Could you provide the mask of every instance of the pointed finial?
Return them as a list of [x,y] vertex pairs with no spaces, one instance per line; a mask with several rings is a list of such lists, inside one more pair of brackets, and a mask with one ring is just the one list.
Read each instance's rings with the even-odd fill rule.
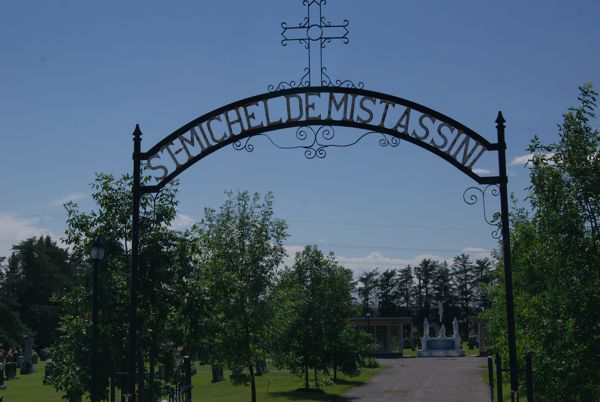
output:
[[138,123],[136,126],[133,133],[134,138],[141,138],[142,134],[141,130]]
[[497,125],[501,125],[503,126],[506,120],[505,120],[501,111],[499,111],[497,117],[496,121]]

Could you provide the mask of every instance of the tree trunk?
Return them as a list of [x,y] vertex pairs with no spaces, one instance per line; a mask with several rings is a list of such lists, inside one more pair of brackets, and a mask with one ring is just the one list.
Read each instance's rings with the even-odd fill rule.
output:
[[314,376],[315,386],[318,390],[319,389],[318,376],[318,369],[316,368],[314,368]]
[[333,381],[336,382],[337,380],[337,365],[334,361],[333,370]]
[[252,364],[249,364],[248,368],[249,370],[250,375],[251,391],[251,400],[252,402],[256,402],[257,401],[256,392],[256,386],[255,381],[254,368]]
[[153,353],[150,354],[149,363],[149,378],[150,398],[150,402],[155,402],[156,398],[155,394],[154,396],[155,384],[155,357]]
[[305,389],[309,390],[309,369],[308,365],[305,364],[304,368],[305,372]]

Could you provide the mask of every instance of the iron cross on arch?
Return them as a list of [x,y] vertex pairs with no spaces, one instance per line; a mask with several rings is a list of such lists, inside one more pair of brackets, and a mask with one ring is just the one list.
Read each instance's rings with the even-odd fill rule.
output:
[[345,44],[349,44],[348,31],[349,20],[344,20],[342,24],[336,25],[329,22],[322,14],[322,8],[326,4],[326,0],[302,0],[307,9],[307,14],[303,21],[296,26],[289,26],[284,22],[280,25],[283,29],[281,34],[283,38],[281,42],[282,46],[287,46],[287,43],[293,41],[298,42],[304,46],[308,54],[308,63],[303,76],[297,86],[328,86],[332,85],[331,79],[327,74],[326,69],[323,65],[323,50],[327,44],[335,40],[340,40]]

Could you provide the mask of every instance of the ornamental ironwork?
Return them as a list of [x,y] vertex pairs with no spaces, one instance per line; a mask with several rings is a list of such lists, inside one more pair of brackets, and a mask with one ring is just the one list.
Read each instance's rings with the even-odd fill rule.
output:
[[340,24],[333,24],[323,16],[323,7],[327,0],[303,0],[303,4],[306,8],[306,15],[301,22],[295,25],[289,25],[285,22],[281,23],[282,33],[281,46],[286,46],[291,42],[296,42],[305,48],[307,52],[307,64],[301,77],[297,80],[283,81],[276,85],[268,85],[268,91],[276,91],[291,88],[325,86],[335,86],[351,88],[363,88],[365,84],[361,82],[355,83],[349,80],[332,79],[323,63],[323,50],[330,44],[335,41],[349,44],[349,21],[345,20]]
[[482,188],[475,186],[467,188],[463,194],[463,201],[469,205],[474,205],[481,202],[483,210],[483,216],[486,223],[496,228],[491,232],[491,236],[495,239],[500,239],[502,236],[502,224],[500,212],[496,212],[490,215],[486,206],[486,200],[490,197],[498,197],[500,194],[500,189],[498,185],[494,184],[490,184]]
[[[271,92],[245,99],[217,109],[190,122],[166,137],[140,157],[145,163],[145,172],[153,178],[153,185],[143,187],[150,191],[156,191],[196,162],[223,147],[234,143],[234,149],[250,151],[254,149],[248,138],[287,128],[297,128],[296,139],[302,143],[289,146],[281,145],[270,136],[266,138],[280,149],[304,149],[307,159],[324,158],[327,154],[326,149],[333,147],[346,147],[356,144],[363,138],[376,133],[383,135],[379,145],[396,147],[401,139],[425,149],[441,157],[481,184],[497,183],[498,177],[482,177],[475,173],[474,168],[486,152],[498,149],[498,145],[490,142],[464,125],[434,110],[410,101],[385,94],[361,89],[337,87],[307,87]],[[356,139],[344,132],[344,136],[335,137],[334,126],[356,128],[366,131]]]
[[[336,134],[334,126],[302,126],[297,128],[295,136],[299,143],[298,145],[283,145],[266,133],[259,136],[264,137],[277,148],[284,150],[292,150],[296,149],[303,150],[305,158],[310,159],[324,159],[327,155],[327,148],[341,148],[350,147],[357,144],[366,137],[373,136],[379,136],[378,143],[380,147],[397,147],[400,143],[400,139],[387,134],[374,131],[369,131],[365,133],[361,133],[358,137],[346,142],[336,143]],[[251,142],[254,137],[249,137],[244,140],[236,141],[233,145],[234,149],[239,150],[244,150],[248,152],[253,152],[254,147]]]

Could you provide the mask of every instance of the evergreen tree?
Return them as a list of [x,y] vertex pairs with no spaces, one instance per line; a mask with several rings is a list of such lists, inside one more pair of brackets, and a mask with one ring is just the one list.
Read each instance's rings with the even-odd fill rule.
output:
[[377,302],[376,298],[377,292],[377,286],[379,275],[378,267],[374,269],[365,272],[359,276],[357,292],[362,309],[362,315],[365,316],[369,314],[373,317],[376,310]]
[[390,317],[397,316],[400,310],[399,301],[399,290],[398,271],[395,269],[387,269],[381,273],[377,281],[378,315],[382,317]]
[[399,270],[398,279],[398,296],[400,307],[400,314],[404,316],[412,316],[414,312],[414,296],[415,292],[414,288],[413,271],[412,267],[409,265]]
[[[73,285],[74,279],[74,272],[69,260],[67,251],[57,246],[48,235],[47,237],[31,238],[23,241],[13,247],[13,252],[9,259],[6,273],[5,284],[2,289],[5,300],[11,300],[12,307],[20,319],[30,331],[37,347],[42,348],[49,346],[54,335],[58,320],[59,309],[53,300],[69,291]],[[21,345],[23,333],[16,334],[11,335],[17,339],[21,339],[18,344]]]

